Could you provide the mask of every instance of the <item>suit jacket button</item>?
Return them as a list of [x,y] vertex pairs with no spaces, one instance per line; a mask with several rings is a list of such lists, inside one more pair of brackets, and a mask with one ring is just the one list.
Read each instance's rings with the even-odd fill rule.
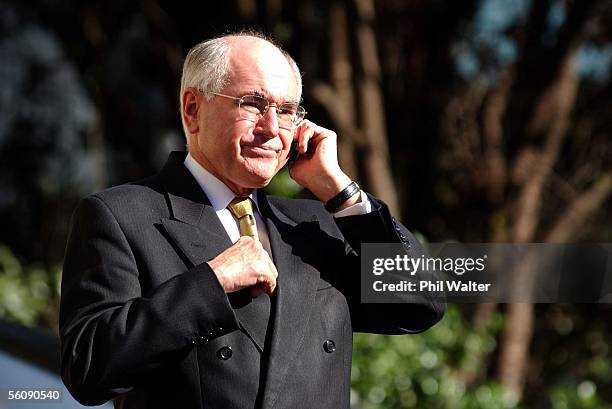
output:
[[332,353],[337,349],[333,340],[326,340],[323,345],[324,349],[327,353]]
[[222,346],[217,352],[217,356],[218,358],[223,360],[227,360],[231,358],[233,354],[231,347],[227,346]]

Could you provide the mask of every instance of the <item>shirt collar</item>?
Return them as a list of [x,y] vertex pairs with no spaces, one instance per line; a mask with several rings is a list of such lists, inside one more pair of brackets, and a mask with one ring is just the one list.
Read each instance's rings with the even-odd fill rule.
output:
[[[203,167],[188,153],[184,162],[185,167],[188,169],[206,195],[215,211],[225,209],[236,196],[226,185]],[[249,196],[255,204],[255,206],[259,212],[256,191],[258,190],[254,189]]]

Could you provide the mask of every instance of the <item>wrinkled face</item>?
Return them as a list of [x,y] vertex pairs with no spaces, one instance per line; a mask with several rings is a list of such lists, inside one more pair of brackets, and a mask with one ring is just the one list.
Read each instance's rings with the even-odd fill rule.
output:
[[[199,162],[237,194],[251,189],[265,187],[287,161],[293,136],[293,131],[279,128],[275,109],[271,108],[256,122],[241,118],[236,100],[215,96],[209,102],[201,93],[198,97],[201,105],[199,110],[197,135],[191,136],[190,151]],[[230,58],[228,84],[220,93],[227,95],[237,97],[249,94],[263,95],[272,103],[280,104],[288,101],[296,101],[298,93],[294,76],[290,66],[285,57],[272,45],[262,40],[246,37],[233,40]]]

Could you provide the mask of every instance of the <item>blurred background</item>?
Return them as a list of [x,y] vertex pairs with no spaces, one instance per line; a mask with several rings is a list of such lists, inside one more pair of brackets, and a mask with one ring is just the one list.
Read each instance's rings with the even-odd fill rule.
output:
[[[104,188],[149,175],[159,170],[171,150],[185,149],[178,112],[178,89],[183,56],[196,42],[234,30],[253,28],[271,35],[294,56],[304,73],[304,104],[311,120],[338,132],[341,164],[363,187],[385,201],[399,218],[425,241],[500,242],[612,242],[612,0],[300,0],[227,0],[222,2],[18,0],[0,2],[0,321],[0,349],[52,372],[57,370],[57,328],[61,266],[71,212],[79,198]],[[352,401],[359,408],[546,408],[563,409],[612,408],[611,308],[604,304],[566,305],[451,305],[444,320],[425,334],[401,337],[355,334]],[[283,196],[307,195],[282,172],[268,189]],[[28,387],[28,381],[15,379],[14,386]],[[0,368],[0,378],[11,379],[11,374]],[[35,343],[47,338],[47,351]]]

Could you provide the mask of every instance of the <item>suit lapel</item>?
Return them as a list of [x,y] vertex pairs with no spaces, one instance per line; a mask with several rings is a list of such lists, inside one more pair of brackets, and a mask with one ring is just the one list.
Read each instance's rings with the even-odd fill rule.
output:
[[307,326],[315,300],[317,276],[316,270],[308,267],[293,251],[295,246],[300,243],[307,243],[309,237],[296,233],[296,223],[285,215],[266,199],[265,194],[260,192],[258,198],[267,225],[274,261],[279,274],[276,295],[276,306],[272,336],[270,347],[263,402],[262,408],[272,408],[277,398],[292,363],[306,336]]
[[[171,243],[192,267],[212,259],[232,245],[231,241],[210,202],[192,175],[184,165],[185,153],[173,152],[160,174],[160,179],[166,191],[167,199],[170,210],[170,217],[160,219]],[[228,298],[244,332],[249,336],[259,350],[263,351],[265,332],[260,332],[255,330],[261,317],[257,316],[258,310],[245,292],[240,291],[235,293],[228,294]]]
[[160,180],[166,192],[167,201],[170,209],[170,218],[162,218],[161,222],[173,243],[188,260],[194,266],[213,258],[232,244],[224,228],[206,196],[195,179],[184,165],[185,153],[177,152],[172,152],[168,161],[160,173]]
[[192,267],[198,265],[215,257],[231,245],[229,237],[224,237],[213,229],[202,229],[184,222],[167,218],[162,218],[161,221],[169,237],[179,252],[187,258]]

